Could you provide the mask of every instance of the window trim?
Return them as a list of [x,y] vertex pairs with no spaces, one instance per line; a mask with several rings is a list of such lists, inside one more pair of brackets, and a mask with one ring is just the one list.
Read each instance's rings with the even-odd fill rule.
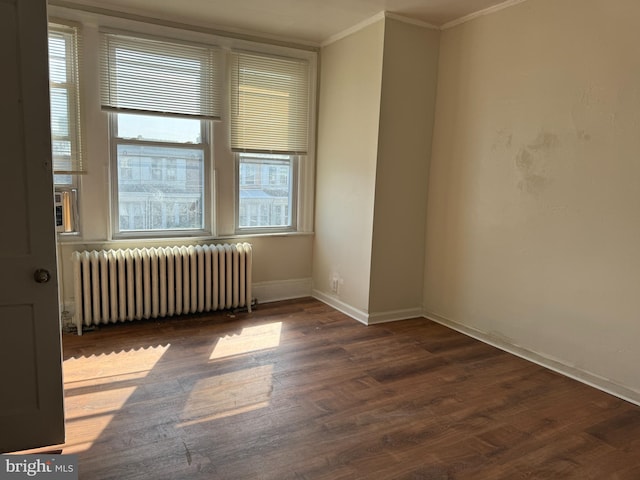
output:
[[[200,118],[202,140],[200,144],[190,143],[152,141],[122,138],[117,136],[117,115],[122,114],[128,114],[123,112],[109,112],[109,116],[110,168],[109,176],[111,184],[110,195],[110,238],[115,240],[128,239],[151,239],[176,238],[209,237],[213,235],[212,225],[213,227],[212,214],[214,207],[212,199],[212,183],[213,179],[211,161],[211,122]],[[203,229],[152,230],[120,231],[119,220],[118,161],[117,153],[118,145],[132,145],[157,146],[169,148],[203,149]]]

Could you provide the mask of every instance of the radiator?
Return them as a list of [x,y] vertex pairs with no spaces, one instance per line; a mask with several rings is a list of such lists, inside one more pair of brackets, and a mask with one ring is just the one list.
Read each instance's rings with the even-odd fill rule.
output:
[[251,293],[252,249],[249,243],[234,244],[109,250],[74,252],[72,258],[73,267],[75,304],[74,321],[80,336],[83,326],[156,318],[226,309],[246,308],[251,312]]

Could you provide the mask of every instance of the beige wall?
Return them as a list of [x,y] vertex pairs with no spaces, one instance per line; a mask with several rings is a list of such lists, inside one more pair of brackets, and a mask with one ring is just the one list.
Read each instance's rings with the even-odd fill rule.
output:
[[372,248],[369,310],[374,322],[376,316],[393,318],[405,312],[409,315],[418,315],[422,312],[424,250],[428,168],[431,148],[436,89],[438,54],[440,31],[426,28],[387,18],[385,25],[382,84]]
[[[319,105],[317,170],[316,175],[316,194],[315,239],[313,247],[313,287],[316,295],[327,295],[360,311],[367,312],[369,299],[369,284],[378,128],[380,100],[384,28],[385,21],[381,20],[322,49]],[[341,277],[342,281],[338,294],[330,292],[330,276],[335,273]]]
[[424,299],[427,311],[496,339],[525,349],[628,390],[630,396],[640,401],[640,351],[637,344],[640,333],[640,218],[638,214],[640,166],[640,61],[638,56],[640,3],[634,0],[531,0],[444,31],[441,41],[437,106],[429,188]]

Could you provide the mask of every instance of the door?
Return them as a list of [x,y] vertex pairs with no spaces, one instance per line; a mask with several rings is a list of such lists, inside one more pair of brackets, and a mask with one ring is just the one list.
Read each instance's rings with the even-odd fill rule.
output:
[[64,422],[61,351],[54,223],[48,85],[47,20],[45,0],[0,0],[0,64],[3,70],[0,80],[0,223],[0,390],[0,453],[64,443]]

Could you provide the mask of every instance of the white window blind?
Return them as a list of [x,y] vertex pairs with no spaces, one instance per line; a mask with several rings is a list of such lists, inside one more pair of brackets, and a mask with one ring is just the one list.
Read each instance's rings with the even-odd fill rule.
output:
[[303,155],[307,153],[308,144],[310,71],[308,60],[278,57],[246,52],[232,52],[231,57],[231,147],[234,152],[279,153]]
[[102,32],[101,61],[101,94],[102,108],[106,110],[136,113],[151,113],[214,119],[220,119],[220,67],[221,59],[219,50],[214,47],[178,43],[157,39],[144,38],[109,32]]
[[54,23],[50,23],[48,38],[49,60],[50,100],[50,111],[53,165],[54,174],[61,175],[69,175],[86,173],[83,161],[83,148],[80,117],[78,65],[80,61],[80,35],[76,26]]

